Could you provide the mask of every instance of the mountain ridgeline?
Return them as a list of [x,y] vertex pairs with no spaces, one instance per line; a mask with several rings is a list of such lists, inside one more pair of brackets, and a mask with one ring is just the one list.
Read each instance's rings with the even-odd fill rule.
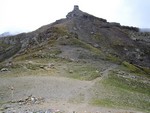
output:
[[[65,58],[65,56],[61,56],[67,51],[65,48],[66,46],[73,50],[76,48],[83,48],[84,50],[81,49],[80,52],[71,51],[71,53],[67,54],[69,57],[73,56],[73,59],[79,60],[81,59],[104,60],[121,64],[124,62],[127,62],[141,69],[145,69],[149,70],[150,66],[150,32],[140,32],[139,28],[134,27],[122,26],[118,23],[113,22],[108,22],[104,19],[96,17],[87,13],[81,11],[78,6],[74,6],[74,10],[67,14],[66,18],[58,20],[52,24],[46,25],[32,32],[19,34],[14,36],[2,37],[0,39],[0,62],[6,61],[11,58],[12,60],[23,55],[28,54],[33,54],[33,52],[44,50],[48,47],[47,54],[52,52],[50,51],[56,48],[60,50],[61,55],[58,54],[56,56]],[[80,53],[85,53],[81,57]]]

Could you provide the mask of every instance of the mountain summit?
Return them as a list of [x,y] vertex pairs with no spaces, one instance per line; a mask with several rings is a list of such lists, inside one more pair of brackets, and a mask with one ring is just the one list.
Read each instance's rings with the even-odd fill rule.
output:
[[[46,46],[52,46],[48,44],[53,42],[52,45],[56,47],[54,48],[61,49],[61,54],[57,56],[65,57],[62,55],[68,51],[64,48],[67,47],[72,50],[70,54],[69,52],[66,56],[75,59],[79,59],[80,53],[76,53],[76,51],[72,51],[76,48],[84,48],[83,53],[84,53],[83,58],[87,57],[94,60],[93,54],[95,57],[95,59],[99,59],[112,60],[117,63],[128,62],[140,68],[144,67],[149,68],[150,66],[150,33],[140,33],[139,28],[124,26],[122,26],[118,23],[112,22],[114,23],[108,22],[104,19],[96,17],[87,13],[83,12],[79,9],[79,6],[75,5],[73,10],[67,14],[66,18],[58,20],[50,25],[43,26],[35,31],[28,33],[23,33],[15,36],[5,37],[0,39],[2,45],[0,48],[0,62],[14,56],[18,56],[24,54],[30,50],[37,48],[46,48]],[[96,53],[92,52],[90,48],[94,49]],[[88,52],[86,49],[89,49]]]
[[69,18],[77,17],[85,15],[83,14],[85,13],[80,10],[78,5],[75,5],[73,11],[69,13],[68,13],[66,17]]

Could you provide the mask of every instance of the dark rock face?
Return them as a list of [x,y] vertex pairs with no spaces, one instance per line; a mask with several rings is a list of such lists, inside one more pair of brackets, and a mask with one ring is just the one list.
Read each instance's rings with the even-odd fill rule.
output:
[[[123,61],[127,61],[136,65],[147,67],[150,67],[150,50],[149,35],[143,33],[143,34],[139,32],[139,28],[134,27],[122,26],[118,23],[111,23],[107,22],[107,20],[100,18],[94,16],[87,13],[81,11],[77,5],[75,5],[73,11],[68,13],[65,19],[58,20],[55,22],[51,24],[42,27],[33,32],[24,34],[20,34],[15,36],[1,38],[0,41],[9,45],[21,45],[16,49],[12,49],[16,51],[12,52],[11,50],[4,48],[0,48],[0,50],[4,50],[0,52],[0,59],[4,59],[5,55],[10,57],[16,54],[17,53],[26,51],[29,48],[37,47],[37,48],[41,45],[46,43],[50,40],[56,40],[61,37],[67,36],[68,37],[74,37],[102,51],[106,56],[109,55],[115,56]],[[6,55],[3,53],[7,53]],[[11,51],[11,53],[8,52]]]
[[0,53],[0,62],[8,58],[9,58],[14,55],[21,49],[21,45],[19,44],[17,45],[16,45],[5,50],[1,52]]
[[101,50],[107,54],[111,54],[116,56],[122,59],[122,60],[126,60],[134,64],[143,66],[150,67],[150,54],[148,49],[146,48],[149,48],[148,43],[148,38],[149,37],[145,36],[146,41],[144,40],[140,41],[140,42],[136,40],[136,41],[132,39],[131,38],[130,32],[137,33],[139,34],[139,28],[126,26],[122,26],[118,23],[108,23],[107,20],[99,18],[93,16],[83,12],[78,9],[76,10],[74,10],[67,15],[67,17],[74,22],[72,29],[68,24],[68,29],[76,34],[78,34],[78,36],[82,41],[83,39],[86,43],[90,43],[92,46],[96,46],[95,45],[100,48],[101,48]]

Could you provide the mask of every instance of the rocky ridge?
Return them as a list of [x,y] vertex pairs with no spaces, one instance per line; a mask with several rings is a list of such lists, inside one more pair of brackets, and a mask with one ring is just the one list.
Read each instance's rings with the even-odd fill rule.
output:
[[0,61],[4,61],[4,60],[16,55],[18,55],[25,54],[29,49],[34,48],[38,48],[47,44],[47,42],[52,41],[57,41],[61,40],[61,44],[63,42],[67,44],[68,42],[67,43],[68,38],[74,38],[83,42],[99,50],[103,54],[103,58],[106,57],[111,56],[116,59],[120,62],[126,61],[139,67],[149,68],[150,66],[150,52],[149,33],[140,33],[139,28],[124,26],[122,26],[118,23],[111,23],[104,19],[96,17],[87,13],[81,11],[78,6],[74,6],[74,10],[67,14],[66,18],[58,20],[55,22],[51,24],[44,26],[43,26],[35,31],[29,33],[25,33],[19,34],[15,36],[2,37],[0,40],[1,47],[0,48]]

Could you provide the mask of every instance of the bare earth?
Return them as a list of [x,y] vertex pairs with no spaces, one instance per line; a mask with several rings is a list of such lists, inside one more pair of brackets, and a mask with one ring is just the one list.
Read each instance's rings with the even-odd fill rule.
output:
[[[91,90],[96,80],[90,81],[83,81],[64,77],[46,76],[25,76],[21,77],[2,77],[0,80],[0,99],[7,102],[13,99],[13,101],[19,101],[20,99],[24,99],[31,95],[35,97],[40,97],[44,98],[44,102],[42,102],[38,104],[26,104],[22,105],[18,103],[8,103],[1,105],[1,108],[6,108],[5,112],[8,113],[12,113],[13,111],[17,113],[25,113],[30,111],[34,112],[35,111],[41,110],[45,111],[49,109],[53,109],[62,111],[66,113],[71,113],[74,111],[78,113],[111,113],[140,113],[142,112],[130,111],[132,110],[113,109],[101,107],[93,106],[89,103],[91,97]],[[10,86],[14,86],[13,98],[12,96]],[[1,89],[6,89],[4,90]]]

